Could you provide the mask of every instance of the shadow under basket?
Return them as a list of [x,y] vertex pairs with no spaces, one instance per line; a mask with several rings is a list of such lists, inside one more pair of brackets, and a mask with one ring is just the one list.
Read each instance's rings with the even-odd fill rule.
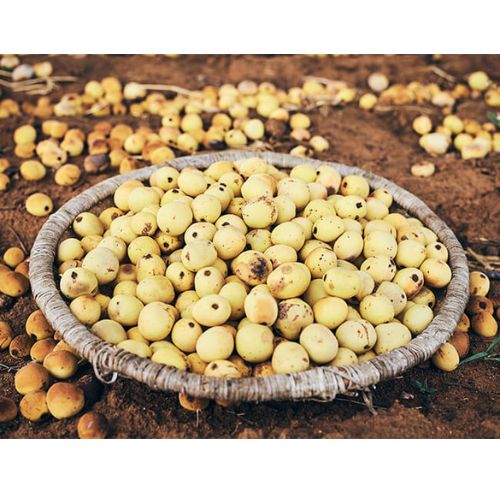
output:
[[[197,397],[232,401],[298,400],[309,399],[333,400],[338,394],[365,389],[383,380],[394,378],[412,367],[429,359],[443,343],[450,338],[464,310],[468,297],[469,280],[467,260],[462,247],[449,227],[426,205],[415,196],[386,179],[360,169],[336,163],[300,158],[284,154],[238,150],[184,157],[108,179],[97,184],[74,198],[49,217],[39,233],[32,249],[30,261],[30,280],[35,300],[53,327],[71,347],[92,364],[98,377],[112,383],[119,375],[142,382],[156,390],[180,392]],[[166,165],[180,170],[186,167],[206,168],[214,162],[223,160],[234,161],[258,156],[279,168],[288,169],[305,162],[317,167],[325,164],[336,168],[342,176],[354,174],[364,177],[372,189],[383,188],[392,194],[395,203],[413,217],[417,218],[433,231],[447,248],[453,277],[446,289],[435,317],[427,329],[406,345],[359,364],[342,367],[317,367],[298,373],[235,379],[210,377],[182,371],[141,358],[102,340],[93,334],[72,315],[55,282],[54,259],[58,242],[78,214],[91,209],[113,194],[118,186],[130,179],[147,180],[154,170]]]

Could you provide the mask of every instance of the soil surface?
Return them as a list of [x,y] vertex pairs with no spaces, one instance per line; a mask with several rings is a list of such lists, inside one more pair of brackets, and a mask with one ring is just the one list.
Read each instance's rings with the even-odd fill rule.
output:
[[[374,415],[360,398],[339,397],[335,402],[319,402],[242,404],[227,409],[214,405],[197,415],[180,408],[175,394],[158,393],[139,383],[122,379],[104,388],[93,409],[102,412],[110,422],[110,438],[313,438],[500,438],[500,379],[497,363],[470,362],[448,375],[427,364],[409,371],[397,379],[381,383],[373,392]],[[499,239],[498,154],[482,160],[462,161],[455,151],[433,160],[438,170],[432,178],[413,178],[408,170],[414,162],[430,159],[418,145],[418,138],[411,128],[411,120],[420,113],[419,108],[403,107],[381,112],[366,112],[352,104],[342,108],[323,108],[310,113],[313,132],[324,135],[332,147],[318,157],[358,166],[386,177],[420,197],[448,223],[463,243],[476,238]],[[126,81],[175,84],[191,89],[248,79],[271,81],[281,87],[300,85],[305,74],[344,80],[363,91],[367,91],[366,78],[372,71],[382,71],[394,82],[435,82],[445,87],[451,85],[432,71],[433,63],[461,81],[468,72],[485,69],[493,80],[500,81],[500,56],[444,56],[436,63],[430,56],[405,56],[350,56],[319,58],[300,56],[183,56],[174,59],[161,56],[50,56],[55,75],[73,75],[80,79],[51,94],[55,99],[67,91],[82,91],[84,82],[112,75]],[[23,209],[26,196],[38,190],[50,194],[57,209],[69,199],[106,176],[86,176],[76,187],[64,188],[55,185],[51,176],[37,183],[29,183],[15,176],[9,190],[0,194],[0,250],[17,243],[14,230],[29,249],[45,219],[32,217]],[[76,418],[59,422],[51,418],[33,425],[19,415],[13,422],[0,425],[0,438],[35,438],[76,437]],[[28,120],[37,125],[41,122],[24,116],[0,120],[0,147],[13,166],[21,163],[13,155],[12,132]],[[23,332],[26,316],[36,308],[33,298],[28,296],[16,300],[8,311],[0,311],[0,318],[8,321],[19,334]],[[0,395],[20,399],[14,390],[13,374],[4,367],[20,365],[3,351],[0,356]],[[470,99],[459,103],[455,111],[462,118],[474,118],[485,123],[487,108],[483,101]],[[137,118],[116,116],[105,120],[158,126],[158,117]],[[102,118],[78,117],[64,119],[88,132]],[[488,343],[471,334],[471,352],[484,351]],[[4,97],[35,102],[37,98],[4,92]],[[25,56],[21,61],[30,63],[46,60],[48,56]],[[426,106],[435,119],[441,117],[438,108]],[[277,144],[275,151],[288,152],[290,144]],[[78,378],[90,372],[90,367],[79,371]],[[82,165],[84,156],[75,161]],[[492,294],[500,293],[497,285]]]

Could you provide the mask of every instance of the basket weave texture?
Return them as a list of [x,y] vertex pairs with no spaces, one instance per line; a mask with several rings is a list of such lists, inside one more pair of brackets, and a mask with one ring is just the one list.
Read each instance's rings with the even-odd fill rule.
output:
[[426,205],[416,197],[388,180],[357,168],[335,163],[308,159],[307,163],[317,166],[326,164],[336,168],[342,176],[356,174],[366,178],[372,189],[383,188],[390,192],[395,202],[411,215],[419,219],[434,232],[449,251],[449,263],[453,274],[438,312],[429,327],[408,344],[395,350],[359,364],[342,367],[317,367],[300,373],[236,379],[207,377],[179,370],[144,359],[103,341],[92,333],[72,315],[55,282],[54,258],[58,242],[78,214],[91,208],[114,193],[118,186],[130,179],[146,180],[155,169],[168,165],[180,170],[188,166],[203,169],[216,161],[225,160],[234,161],[258,156],[279,168],[289,169],[300,163],[305,163],[303,159],[284,154],[232,150],[221,152],[184,157],[105,180],[75,197],[50,216],[37,236],[30,256],[30,279],[35,300],[55,330],[59,332],[67,343],[92,364],[100,380],[114,381],[118,375],[137,380],[156,390],[182,392],[193,396],[232,401],[248,401],[313,399],[332,400],[339,394],[367,388],[383,380],[394,378],[410,368],[429,359],[452,334],[464,310],[468,298],[469,278],[467,260],[462,247],[449,227]]

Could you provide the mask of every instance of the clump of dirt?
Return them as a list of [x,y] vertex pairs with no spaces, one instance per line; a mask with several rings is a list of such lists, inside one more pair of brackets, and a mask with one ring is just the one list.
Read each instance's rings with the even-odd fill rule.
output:
[[[370,413],[361,399],[338,398],[333,402],[275,402],[239,405],[226,409],[213,405],[198,415],[180,408],[176,395],[156,392],[137,382],[121,379],[107,387],[92,407],[110,420],[110,436],[117,438],[176,437],[197,438],[323,438],[500,438],[499,374],[497,366],[486,362],[468,363],[448,375],[427,364],[412,369],[399,378],[379,384],[372,394],[376,415]],[[453,152],[433,160],[438,170],[431,178],[415,178],[410,173],[411,164],[430,159],[420,146],[410,123],[420,113],[418,107],[394,109],[369,113],[352,105],[342,108],[320,108],[310,113],[313,132],[324,136],[332,147],[319,158],[358,166],[388,178],[421,198],[445,221],[463,242],[477,238],[498,239],[499,205],[498,201],[499,173],[495,154],[481,160],[463,161]],[[392,82],[406,83],[412,81],[446,83],[432,71],[429,56],[346,56],[334,58],[314,58],[303,56],[184,56],[174,59],[158,56],[93,56],[81,57],[57,56],[50,58],[57,74],[77,76],[78,82],[66,84],[51,97],[56,98],[65,92],[81,91],[85,81],[112,75],[126,81],[169,83],[193,89],[209,84],[236,83],[245,79],[268,80],[282,87],[300,85],[305,74],[343,80],[367,91],[366,79],[372,71],[383,71]],[[45,219],[32,217],[24,209],[24,199],[35,191],[47,192],[57,207],[107,176],[101,175],[85,175],[76,186],[65,188],[57,186],[50,177],[33,184],[16,177],[9,191],[0,194],[0,244],[2,248],[21,242],[29,249]],[[33,425],[20,416],[0,428],[0,438],[35,438],[76,437],[76,418],[62,421],[51,419]],[[494,80],[500,80],[500,56],[460,56],[443,56],[439,66],[460,80],[469,72],[485,68]],[[22,333],[27,316],[36,308],[33,297],[21,297],[0,311],[0,318],[9,322],[18,334]],[[26,116],[0,120],[0,147],[15,168],[21,163],[13,156],[12,133],[16,127],[26,122]],[[12,372],[4,367],[20,364],[3,351],[0,355],[0,395],[20,400],[14,389]],[[486,106],[482,100],[460,102],[455,112],[461,117],[486,121]],[[159,126],[158,117],[135,118],[128,116],[106,117],[110,122]],[[93,117],[75,117],[63,119],[87,132],[101,119]],[[489,343],[472,336],[471,352],[483,351]],[[287,153],[291,144],[275,142],[275,151]],[[41,56],[26,56],[22,61],[30,63],[43,60]],[[15,95],[13,99],[36,101],[36,97]],[[89,378],[91,371],[88,367],[77,375]],[[81,167],[84,156],[74,160]],[[39,127],[39,120],[29,120]],[[498,285],[492,293],[498,295]]]

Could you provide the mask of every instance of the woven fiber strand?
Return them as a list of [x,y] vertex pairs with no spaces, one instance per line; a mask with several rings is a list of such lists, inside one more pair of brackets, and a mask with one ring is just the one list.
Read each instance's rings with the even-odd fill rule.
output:
[[418,198],[388,180],[357,168],[336,163],[307,159],[307,163],[317,167],[325,164],[336,168],[342,176],[356,174],[365,178],[373,189],[382,188],[390,192],[398,205],[420,220],[435,233],[449,251],[449,262],[453,275],[438,313],[427,329],[405,346],[356,365],[341,367],[318,367],[300,373],[236,379],[207,377],[182,371],[141,358],[103,341],[92,333],[72,315],[55,282],[53,264],[58,242],[78,214],[91,208],[114,193],[118,186],[130,179],[146,180],[158,168],[168,165],[180,170],[188,166],[204,169],[214,162],[224,160],[234,161],[258,156],[279,168],[288,169],[306,161],[302,158],[278,153],[228,150],[221,152],[184,157],[108,179],[94,186],[68,202],[49,218],[40,231],[32,249],[30,261],[30,280],[36,302],[54,328],[60,333],[65,341],[93,365],[97,375],[115,380],[117,374],[140,381],[157,390],[181,392],[198,397],[235,401],[293,400],[313,398],[331,401],[338,394],[369,387],[383,380],[393,378],[410,368],[430,358],[442,344],[449,339],[463,312],[468,298],[469,278],[466,256],[460,244],[448,226]]

